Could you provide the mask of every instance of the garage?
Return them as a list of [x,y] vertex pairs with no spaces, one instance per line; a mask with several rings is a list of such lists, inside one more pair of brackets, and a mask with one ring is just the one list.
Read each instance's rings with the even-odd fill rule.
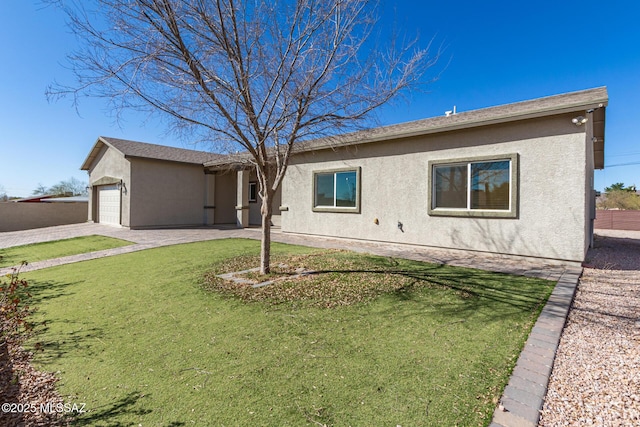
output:
[[120,204],[121,202],[120,191],[117,185],[106,185],[98,187],[98,220],[100,223],[114,225],[120,225],[120,211],[121,213]]

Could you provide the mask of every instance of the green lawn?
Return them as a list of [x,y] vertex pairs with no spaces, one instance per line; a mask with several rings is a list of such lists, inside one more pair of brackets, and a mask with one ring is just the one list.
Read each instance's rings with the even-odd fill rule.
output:
[[[548,281],[355,254],[328,252],[274,243],[275,256],[302,259],[311,252],[330,270],[293,285],[284,283],[250,296],[248,290],[235,296],[210,284],[203,287],[206,272],[235,266],[239,256],[259,253],[259,242],[247,240],[220,240],[154,249],[43,270],[26,274],[39,310],[36,317],[47,322],[46,327],[31,343],[41,342],[44,349],[36,353],[35,364],[42,369],[60,373],[59,390],[67,403],[86,403],[87,412],[76,419],[75,425],[108,426],[293,426],[310,425],[463,426],[488,425],[495,405],[535,318],[554,285]],[[323,303],[327,296],[293,290],[297,286],[313,287],[332,282],[341,295],[353,295],[358,283],[368,286],[366,296],[348,305]],[[344,263],[344,272],[334,267]]]
[[0,267],[4,267],[18,265],[23,261],[31,263],[44,260],[85,253],[102,250],[120,247],[132,244],[131,242],[103,236],[95,235],[67,239],[19,246],[4,249],[0,249]]

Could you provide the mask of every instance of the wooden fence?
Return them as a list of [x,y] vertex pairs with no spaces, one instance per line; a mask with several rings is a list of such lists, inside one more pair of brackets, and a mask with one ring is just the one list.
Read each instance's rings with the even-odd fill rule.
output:
[[631,230],[640,231],[640,210],[596,210],[596,218],[594,222],[594,229],[600,229]]

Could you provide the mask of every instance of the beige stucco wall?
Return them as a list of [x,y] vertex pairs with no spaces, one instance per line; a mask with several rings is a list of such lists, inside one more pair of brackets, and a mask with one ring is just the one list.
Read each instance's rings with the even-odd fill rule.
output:
[[214,212],[215,224],[236,224],[236,199],[237,173],[234,171],[218,171],[215,176],[215,208]]
[[[536,119],[426,136],[302,154],[293,158],[283,183],[282,204],[289,209],[282,213],[282,230],[286,232],[303,233],[481,251],[579,261],[584,258],[586,237],[585,208],[587,202],[585,193],[586,165],[585,125],[579,128],[571,123],[572,113],[548,118]],[[519,155],[518,218],[471,218],[428,215],[428,161],[490,156],[498,157],[512,154]],[[312,212],[313,171],[346,167],[361,168],[361,213]],[[398,229],[398,222],[403,223],[403,231]]]
[[[97,222],[99,217],[97,198],[97,193],[98,189],[95,183],[107,177],[115,178],[123,181],[125,185],[125,189],[129,188],[131,180],[131,164],[122,154],[105,146],[98,155],[89,169],[89,184],[93,187],[90,193],[90,198],[88,210],[88,220]],[[130,224],[130,196],[128,191],[121,191],[121,224],[128,227]]]
[[131,158],[131,181],[125,183],[127,189],[126,195],[130,200],[130,220],[129,224],[130,228],[161,226],[186,225],[203,225],[206,220],[204,207],[207,201],[205,193],[205,174],[202,166],[182,163],[136,158]]
[[204,192],[205,198],[204,205],[205,209],[204,214],[204,225],[210,226],[215,224],[215,200],[216,182],[216,178],[215,174],[211,173],[205,173],[205,183]]
[[[261,225],[262,221],[261,210],[261,206],[262,200],[258,194],[256,202],[249,202],[249,224],[253,226]],[[281,204],[281,192],[282,186],[275,192],[273,203],[272,219],[271,224],[278,227],[281,226],[281,213],[279,209]],[[252,171],[250,178],[250,182],[255,182],[258,187],[257,191],[259,194],[259,184],[257,178],[256,172]]]
[[87,202],[47,203],[30,203],[2,202],[0,205],[0,232],[23,230],[39,228],[51,226],[62,225],[86,222],[87,218]]

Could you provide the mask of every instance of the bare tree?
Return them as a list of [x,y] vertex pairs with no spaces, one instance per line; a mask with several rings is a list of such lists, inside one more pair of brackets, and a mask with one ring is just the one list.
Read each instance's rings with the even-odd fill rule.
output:
[[4,202],[8,200],[9,198],[6,193],[6,191],[3,185],[0,184],[0,202]]
[[[273,197],[284,177],[294,144],[299,141],[354,129],[374,110],[394,98],[404,90],[420,83],[426,69],[434,64],[438,55],[430,56],[428,47],[420,49],[413,40],[400,46],[395,36],[382,46],[377,44],[373,35],[377,20],[378,2],[365,0],[98,0],[91,2],[49,0],[60,5],[70,18],[70,26],[84,43],[82,49],[69,56],[78,82],[70,86],[54,84],[47,94],[53,98],[70,94],[105,97],[118,112],[128,108],[162,113],[169,118],[172,130],[188,132],[191,137],[228,144],[247,152],[258,177],[262,220],[261,273],[269,272],[270,230]],[[95,10],[88,10],[87,4],[95,4]]]
[[33,190],[32,195],[62,195],[69,194],[75,196],[85,196],[89,193],[86,188],[87,184],[86,182],[78,180],[77,178],[72,177],[67,180],[63,180],[56,184],[50,187],[46,187],[40,182],[35,190]]
[[86,189],[87,183],[76,178],[72,177],[67,180],[63,180],[49,188],[47,191],[50,194],[62,195],[65,194],[70,194],[74,196],[88,195],[88,190]]
[[41,195],[45,195],[47,194],[49,189],[44,184],[40,183],[38,183],[37,187],[32,191],[32,195],[36,196]]

